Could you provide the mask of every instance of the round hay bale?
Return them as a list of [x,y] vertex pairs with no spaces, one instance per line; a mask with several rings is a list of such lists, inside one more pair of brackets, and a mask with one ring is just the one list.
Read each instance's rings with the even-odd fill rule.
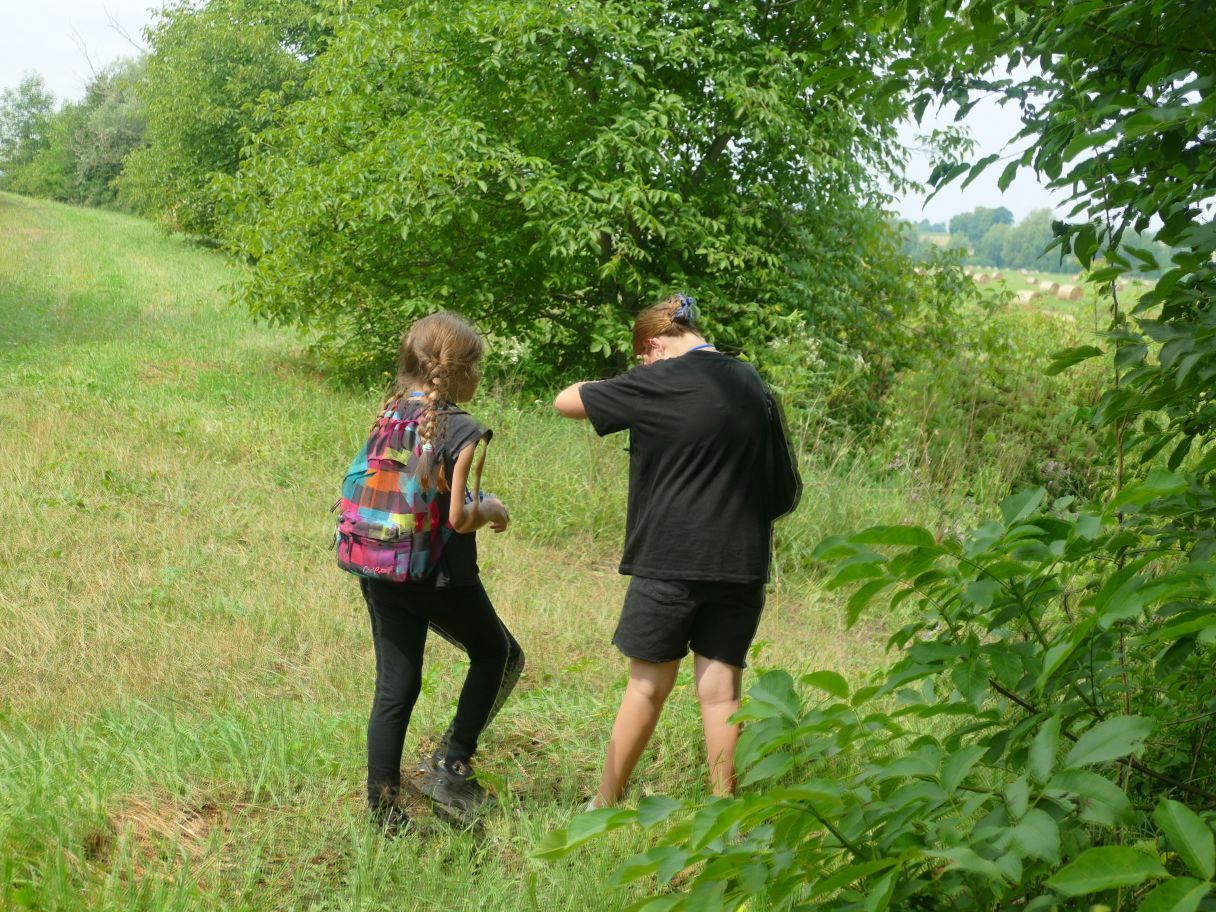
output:
[[988,284],[991,280],[987,273],[979,273],[975,278],[976,283],[982,285]]
[[1047,280],[1039,282],[1038,289],[1041,293],[1046,294],[1054,295],[1058,292],[1059,286],[1057,283]]
[[1038,300],[1041,296],[1039,292],[1032,290],[1023,290],[1016,293],[1015,298],[1015,302],[1020,305],[1028,305]]
[[1080,285],[1066,284],[1059,287],[1056,294],[1061,299],[1069,301],[1077,301],[1082,299],[1084,295],[1084,290]]
[[991,281],[1001,281],[1004,279],[1003,272],[998,271],[993,273],[991,277]]

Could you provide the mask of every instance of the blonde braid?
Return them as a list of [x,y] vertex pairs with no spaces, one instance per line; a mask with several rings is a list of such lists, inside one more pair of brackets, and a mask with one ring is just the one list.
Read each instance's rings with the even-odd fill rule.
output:
[[420,439],[423,451],[418,466],[417,473],[422,484],[429,487],[434,472],[438,469],[435,481],[439,490],[446,492],[449,488],[443,460],[439,458],[447,423],[447,371],[441,352],[438,363],[428,370],[427,384],[428,388],[425,398],[427,404],[425,413],[419,425]]
[[442,491],[449,491],[445,462],[438,453],[445,440],[449,402],[470,398],[477,384],[477,367],[483,355],[483,342],[474,329],[462,317],[450,312],[439,312],[418,320],[403,334],[399,351],[397,372],[390,398],[408,396],[410,390],[425,390],[425,401],[417,429],[417,443],[422,448],[416,473],[423,485],[429,485],[438,463],[437,487]]

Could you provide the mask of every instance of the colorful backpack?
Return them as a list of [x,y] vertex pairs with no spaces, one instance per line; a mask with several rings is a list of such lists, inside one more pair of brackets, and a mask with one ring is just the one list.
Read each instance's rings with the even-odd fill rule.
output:
[[[345,475],[340,499],[335,507],[339,512],[335,543],[339,567],[358,576],[393,582],[411,582],[427,578],[438,565],[444,546],[454,531],[443,509],[435,472],[429,485],[423,487],[416,473],[422,452],[417,429],[423,413],[403,415],[400,402],[390,402],[374,423],[366,441]],[[478,489],[485,455],[484,449],[475,470],[474,490]]]

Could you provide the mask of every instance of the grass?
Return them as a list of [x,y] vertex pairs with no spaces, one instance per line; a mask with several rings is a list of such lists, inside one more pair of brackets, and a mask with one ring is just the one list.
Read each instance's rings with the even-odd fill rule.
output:
[[[625,460],[620,443],[534,407],[486,396],[470,408],[496,430],[485,480],[513,508],[513,529],[481,541],[483,574],[492,598],[527,652],[528,667],[516,694],[485,736],[478,766],[499,781],[502,806],[477,836],[449,828],[415,807],[427,838],[382,842],[367,830],[362,806],[364,733],[374,671],[368,625],[353,579],[337,571],[327,548],[336,487],[374,408],[376,395],[340,389],[317,371],[292,334],[254,323],[224,303],[233,269],[215,253],[163,236],[141,219],[0,195],[0,506],[7,518],[0,553],[0,907],[67,910],[452,908],[617,910],[628,896],[603,882],[608,871],[640,846],[624,835],[553,866],[530,859],[531,846],[551,828],[566,824],[591,790],[625,676],[625,663],[608,643],[626,580],[615,572],[623,522]],[[880,662],[880,631],[870,624],[845,631],[838,602],[801,570],[810,543],[828,533],[876,522],[942,518],[899,481],[877,482],[838,463],[809,462],[804,510],[779,529],[783,558],[761,628],[752,666],[836,670],[855,680]],[[653,745],[641,762],[632,798],[652,792],[698,797],[706,780],[699,720],[686,670]],[[444,643],[433,643],[406,750],[409,760],[446,724],[464,675],[461,657]]]

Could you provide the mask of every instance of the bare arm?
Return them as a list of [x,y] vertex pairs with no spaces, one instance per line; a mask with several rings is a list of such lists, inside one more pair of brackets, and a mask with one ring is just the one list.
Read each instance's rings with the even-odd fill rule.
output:
[[465,493],[476,447],[476,443],[465,447],[459,454],[453,470],[449,511],[449,522],[457,533],[469,533],[489,524],[495,532],[505,531],[509,520],[506,508],[497,498],[479,499],[475,491],[471,503],[465,503]]
[[558,394],[554,401],[554,408],[564,417],[575,419],[587,419],[587,414],[582,399],[580,390],[585,382],[578,382],[567,387]]

